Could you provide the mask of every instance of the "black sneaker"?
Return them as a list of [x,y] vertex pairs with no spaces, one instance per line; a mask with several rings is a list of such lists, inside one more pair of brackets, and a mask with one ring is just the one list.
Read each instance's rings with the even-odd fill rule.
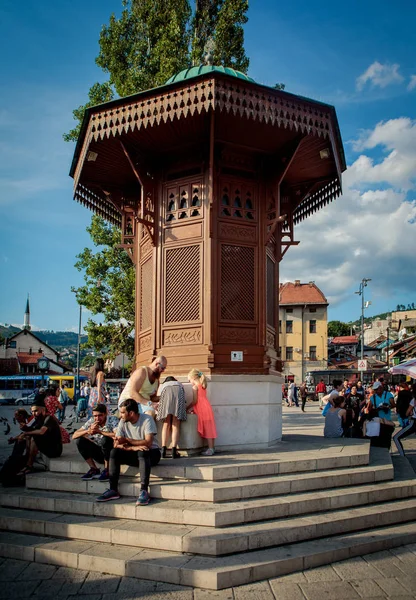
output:
[[90,468],[88,472],[81,477],[81,479],[86,481],[94,479],[98,474],[99,477],[100,473],[100,469],[96,468]]

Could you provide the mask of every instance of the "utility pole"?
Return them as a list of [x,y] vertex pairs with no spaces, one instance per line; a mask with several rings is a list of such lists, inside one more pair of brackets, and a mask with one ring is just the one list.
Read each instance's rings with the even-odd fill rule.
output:
[[362,361],[364,357],[364,312],[365,308],[364,293],[364,289],[367,285],[367,283],[372,280],[368,278],[363,278],[361,282],[359,287],[359,291],[355,292],[357,294],[361,296],[361,348],[360,357]]
[[80,352],[81,338],[82,316],[82,306],[83,305],[79,304],[79,327],[78,332],[77,355],[77,363],[76,384],[75,388],[76,394],[76,398],[79,398],[80,390],[80,384],[79,386],[80,378]]

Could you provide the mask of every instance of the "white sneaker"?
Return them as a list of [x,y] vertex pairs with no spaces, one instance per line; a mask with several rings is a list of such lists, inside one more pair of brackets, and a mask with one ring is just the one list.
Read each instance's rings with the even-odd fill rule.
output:
[[201,453],[202,456],[213,456],[215,453],[214,449],[208,448],[208,449],[202,452]]

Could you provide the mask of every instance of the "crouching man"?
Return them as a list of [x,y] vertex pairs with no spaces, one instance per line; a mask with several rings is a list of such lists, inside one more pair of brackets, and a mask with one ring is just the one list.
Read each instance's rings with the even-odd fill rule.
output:
[[147,505],[150,500],[148,491],[151,468],[159,463],[161,455],[155,436],[157,431],[155,423],[151,416],[144,414],[139,414],[139,408],[137,402],[132,399],[127,399],[120,404],[119,409],[121,419],[117,431],[113,449],[110,454],[109,469],[109,476],[110,488],[96,499],[99,503],[120,498],[118,490],[118,485],[120,474],[120,466],[124,464],[135,467],[139,467],[141,488],[140,494],[137,500],[137,505]]
[[62,452],[62,438],[59,423],[55,417],[47,414],[44,399],[45,394],[38,393],[31,408],[32,415],[34,416],[35,420],[31,430],[22,432],[19,437],[27,441],[27,460],[26,467],[18,474],[28,474],[33,472],[33,465],[38,452],[40,452],[49,458],[57,458],[61,456]]
[[[109,463],[110,453],[113,448],[115,435],[119,422],[118,418],[112,415],[108,415],[106,404],[100,403],[93,407],[93,416],[79,429],[73,434],[73,438],[76,442],[78,450],[90,468],[82,477],[83,480],[99,479],[99,481],[106,482],[109,480]],[[97,467],[96,462],[104,465],[104,469],[100,472],[100,468]]]

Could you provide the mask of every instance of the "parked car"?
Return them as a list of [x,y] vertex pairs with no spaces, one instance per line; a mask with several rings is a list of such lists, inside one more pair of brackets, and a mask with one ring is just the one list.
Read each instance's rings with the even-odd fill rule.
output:
[[15,401],[15,405],[21,406],[24,405],[32,405],[36,395],[34,391],[26,396],[22,396],[24,397],[18,399]]

